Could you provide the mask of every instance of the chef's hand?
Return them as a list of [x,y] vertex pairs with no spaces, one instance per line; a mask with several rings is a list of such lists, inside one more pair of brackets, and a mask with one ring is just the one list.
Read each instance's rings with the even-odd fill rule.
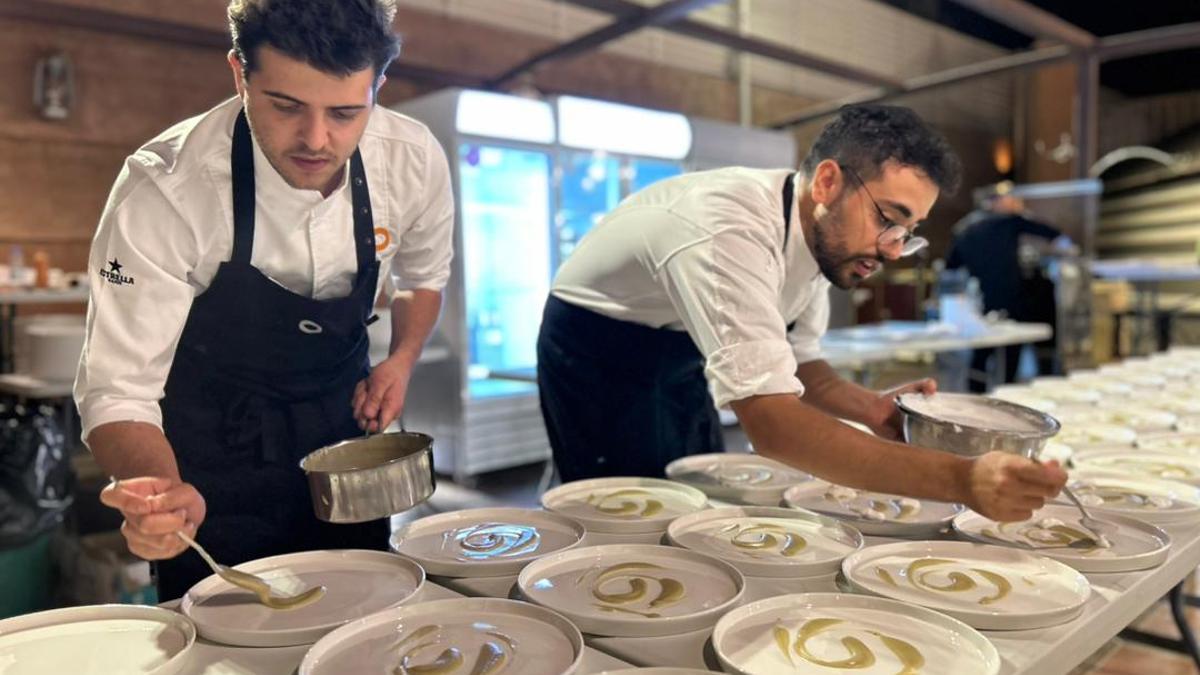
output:
[[359,382],[355,389],[352,401],[353,414],[361,429],[372,433],[384,430],[399,416],[403,408],[412,367],[411,361],[397,355],[393,355],[376,366],[367,378]]
[[159,477],[138,477],[112,482],[100,494],[100,501],[105,505],[119,510],[125,518],[121,530],[131,552],[147,560],[172,559],[188,547],[174,532],[181,531],[193,538],[206,514],[205,500],[192,485],[175,479]]
[[866,417],[862,420],[877,436],[890,440],[903,440],[903,416],[896,404],[896,399],[903,394],[913,392],[918,392],[928,396],[937,392],[937,382],[929,377],[921,380],[905,384],[878,394],[875,399],[865,412]]
[[967,506],[984,516],[1000,522],[1021,521],[1031,518],[1034,511],[1042,507],[1046,500],[1057,495],[1067,481],[1067,474],[1056,461],[1041,463],[1013,454],[993,451],[979,457],[972,461],[967,482],[968,501]]

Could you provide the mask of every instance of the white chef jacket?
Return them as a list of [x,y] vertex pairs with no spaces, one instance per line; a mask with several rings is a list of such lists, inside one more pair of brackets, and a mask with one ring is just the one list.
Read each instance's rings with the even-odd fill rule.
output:
[[587,234],[558,271],[551,293],[563,301],[615,319],[655,327],[688,331],[705,360],[705,373],[712,396],[719,408],[750,396],[781,393],[803,393],[803,386],[795,374],[797,365],[820,357],[819,339],[828,326],[830,281],[822,275],[805,241],[798,214],[799,189],[793,203],[786,251],[782,192],[789,170],[762,170],[734,167],[688,174],[656,183],[625,200]]
[[[128,158],[111,192],[93,242],[89,264],[91,288],[86,340],[74,389],[85,438],[96,426],[117,421],[139,421],[161,426],[160,400],[193,299],[208,287],[221,263],[231,258],[233,229],[230,155],[233,125],[242,106],[236,97],[168,129]],[[368,180],[380,266],[379,290],[442,289],[450,275],[454,209],[448,166],[442,148],[423,124],[379,105],[373,109],[359,146]],[[316,299],[343,298],[351,291],[358,267],[347,169],[342,185],[326,198],[317,191],[289,187],[255,143],[256,221],[251,264],[292,292]]]

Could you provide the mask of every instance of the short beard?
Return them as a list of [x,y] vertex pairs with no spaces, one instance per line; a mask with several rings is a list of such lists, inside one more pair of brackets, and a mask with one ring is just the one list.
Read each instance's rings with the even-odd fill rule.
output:
[[813,228],[813,249],[814,257],[822,274],[834,285],[843,290],[847,290],[857,285],[847,277],[844,281],[838,270],[849,259],[841,257],[844,253],[835,241],[833,231],[839,227],[843,205],[843,200],[840,196],[829,208],[823,216],[817,218]]

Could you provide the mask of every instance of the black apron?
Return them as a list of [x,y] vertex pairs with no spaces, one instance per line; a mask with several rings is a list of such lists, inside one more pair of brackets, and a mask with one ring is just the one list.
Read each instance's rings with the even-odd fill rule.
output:
[[[356,151],[349,163],[358,267],[353,289],[345,298],[317,300],[298,295],[274,282],[251,264],[255,219],[254,157],[249,128],[243,112],[235,124],[231,157],[233,193],[234,234],[231,260],[222,263],[208,288],[193,301],[161,400],[164,432],[175,451],[182,479],[194,485],[206,500],[207,516],[196,537],[221,564],[231,565],[271,555],[328,548],[386,548],[389,532],[387,519],[355,525],[332,525],[315,519],[305,476],[297,464],[307,453],[322,446],[362,434],[351,413],[353,388],[369,371],[367,335],[379,273],[368,187],[360,153]],[[186,551],[176,558],[155,564],[160,600],[174,599],[211,572],[195,552]]]
[[[704,374],[704,358],[686,331],[657,328],[610,318],[550,296],[545,306],[537,346],[537,373],[541,408],[558,473],[562,482],[608,476],[663,477],[667,463],[687,455],[725,451],[722,429]],[[793,175],[788,176],[783,186],[784,251],[789,237],[793,195]]]

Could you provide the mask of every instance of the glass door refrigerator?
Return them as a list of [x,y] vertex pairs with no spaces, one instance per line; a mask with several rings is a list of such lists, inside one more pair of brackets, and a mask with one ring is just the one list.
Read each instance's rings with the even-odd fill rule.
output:
[[549,459],[549,451],[533,379],[537,330],[553,272],[552,231],[555,123],[552,108],[546,102],[479,91],[449,89],[400,105],[396,109],[425,123],[440,142],[449,160],[456,205],[455,256],[439,325],[427,349],[448,353],[445,359],[419,364],[413,374],[403,419],[407,427],[434,435],[435,469],[465,483],[479,473]]

